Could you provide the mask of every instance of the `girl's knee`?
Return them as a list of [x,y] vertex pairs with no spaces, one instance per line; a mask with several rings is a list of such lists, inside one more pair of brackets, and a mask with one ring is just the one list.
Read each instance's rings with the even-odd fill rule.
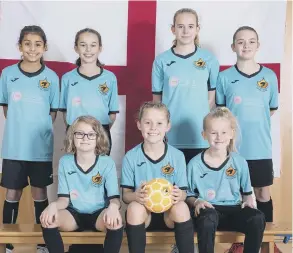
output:
[[7,189],[6,194],[6,200],[9,201],[19,201],[20,199],[22,194],[22,190]]
[[169,212],[170,217],[173,221],[178,222],[183,222],[189,220],[191,218],[189,209],[186,203],[182,201],[179,202],[172,206]]
[[129,204],[127,208],[127,216],[126,214],[127,223],[131,224],[132,225],[136,225],[141,224],[145,222],[148,216],[148,213],[145,207],[137,202],[134,201]]

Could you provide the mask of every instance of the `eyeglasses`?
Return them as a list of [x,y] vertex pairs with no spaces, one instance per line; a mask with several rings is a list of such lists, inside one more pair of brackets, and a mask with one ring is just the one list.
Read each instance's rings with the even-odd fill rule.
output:
[[88,134],[81,132],[74,132],[74,136],[78,139],[83,139],[86,135],[88,139],[91,140],[95,140],[97,135],[96,133],[86,133]]

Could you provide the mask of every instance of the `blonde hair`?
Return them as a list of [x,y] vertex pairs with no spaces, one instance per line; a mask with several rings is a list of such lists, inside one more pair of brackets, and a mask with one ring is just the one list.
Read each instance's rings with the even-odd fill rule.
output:
[[161,102],[148,101],[141,105],[141,106],[138,113],[137,120],[140,121],[141,121],[142,117],[143,117],[143,113],[148,109],[154,109],[161,110],[165,112],[168,123],[170,122],[170,113],[166,105]]
[[[188,13],[193,14],[195,16],[196,20],[196,27],[198,27],[199,26],[198,15],[196,11],[190,8],[181,8],[183,9],[179,9],[174,15],[173,20],[173,25],[171,26],[175,27],[176,19],[179,14]],[[197,46],[199,46],[199,35],[197,35],[194,40],[194,44]],[[175,47],[177,43],[176,38],[173,42],[173,44]]]
[[206,131],[208,126],[209,121],[212,119],[218,118],[222,118],[226,119],[230,122],[231,126],[231,127],[234,132],[233,138],[231,139],[229,144],[227,148],[227,150],[229,153],[233,152],[237,152],[236,144],[237,136],[239,131],[237,130],[239,129],[237,120],[236,118],[231,112],[228,108],[224,107],[218,107],[214,109],[207,115],[206,115],[203,121],[203,127],[204,131]]
[[76,130],[77,125],[82,122],[87,124],[91,126],[95,133],[97,134],[96,139],[96,144],[95,153],[98,155],[104,155],[108,154],[109,150],[109,140],[107,135],[103,127],[100,122],[93,117],[91,116],[79,116],[68,129],[67,131],[65,143],[65,150],[67,153],[71,153],[75,154],[76,152],[76,148],[74,142],[74,134]]

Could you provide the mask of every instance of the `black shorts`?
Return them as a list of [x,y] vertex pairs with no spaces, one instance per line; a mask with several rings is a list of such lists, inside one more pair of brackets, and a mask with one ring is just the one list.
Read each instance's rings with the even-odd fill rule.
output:
[[[112,142],[110,130],[110,125],[102,125],[108,137],[109,141],[109,153],[106,155],[110,155],[112,144]],[[66,128],[66,133],[67,131],[70,126],[71,125],[67,125]]]
[[[3,159],[2,166],[2,176],[0,185],[8,189],[14,189],[16,190],[25,188],[29,184],[34,187],[43,188],[53,183],[53,167],[52,162],[41,162],[23,161],[15,160]],[[29,182],[28,180],[29,177]]]
[[249,167],[251,183],[253,187],[262,187],[269,186],[273,184],[274,174],[273,167],[273,163],[272,159],[263,159],[261,160],[247,160],[248,165]]
[[70,207],[67,207],[66,210],[68,210],[75,220],[78,227],[77,231],[81,232],[82,231],[89,230],[94,231],[98,231],[96,228],[96,222],[98,218],[101,213],[106,207],[104,208],[102,208],[91,214],[84,214],[80,213],[74,209]]
[[178,149],[183,152],[185,157],[186,163],[187,166],[189,162],[193,157],[194,157],[203,151],[207,149],[205,148],[198,148],[194,149]]

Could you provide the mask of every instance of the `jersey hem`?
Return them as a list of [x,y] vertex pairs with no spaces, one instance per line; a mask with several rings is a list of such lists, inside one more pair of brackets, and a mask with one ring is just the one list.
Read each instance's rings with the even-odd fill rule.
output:
[[108,115],[112,114],[116,114],[120,112],[118,111],[109,111]]
[[216,106],[221,107],[226,106],[226,104],[220,104],[216,103]]
[[120,195],[112,195],[114,196],[109,196],[108,198],[109,200],[117,198],[120,199]]
[[134,189],[136,188],[134,186],[120,185],[121,188]]
[[58,197],[68,197],[69,199],[70,195],[68,194],[57,194]]
[[162,95],[163,92],[161,91],[159,92],[152,92],[152,94],[157,95]]
[[240,194],[247,196],[252,194],[252,191],[248,192],[243,192]]

